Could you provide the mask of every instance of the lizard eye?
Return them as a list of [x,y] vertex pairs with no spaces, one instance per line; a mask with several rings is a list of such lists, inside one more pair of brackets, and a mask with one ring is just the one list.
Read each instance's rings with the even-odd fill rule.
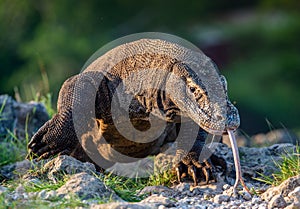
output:
[[194,93],[196,89],[194,87],[190,87],[190,91],[193,93]]

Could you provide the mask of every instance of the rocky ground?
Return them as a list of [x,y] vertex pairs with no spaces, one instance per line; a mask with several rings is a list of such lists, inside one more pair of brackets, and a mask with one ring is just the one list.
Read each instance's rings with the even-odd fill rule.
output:
[[[299,139],[283,130],[276,130],[267,134],[254,136],[250,141],[258,143],[255,145],[274,144],[269,146],[259,147],[246,147],[250,140],[240,136],[238,140],[244,146],[239,148],[243,174],[246,184],[251,189],[252,195],[248,193],[240,186],[235,193],[232,186],[235,180],[235,171],[231,149],[226,144],[216,143],[211,144],[215,149],[214,154],[225,159],[228,169],[225,175],[218,174],[218,182],[194,187],[188,181],[179,184],[175,182],[172,186],[147,186],[131,195],[141,198],[139,202],[130,202],[128,199],[134,199],[132,196],[125,201],[113,186],[108,186],[104,180],[104,174],[97,172],[93,164],[81,162],[69,156],[59,156],[53,159],[38,162],[25,160],[3,166],[0,161],[0,208],[91,208],[95,209],[100,208],[157,208],[161,209],[168,208],[224,208],[300,208],[300,175],[288,179],[275,188],[254,179],[261,176],[257,173],[269,175],[279,170],[274,164],[281,161],[283,154],[296,152],[293,143]],[[48,118],[45,108],[37,103],[22,104],[18,103],[6,96],[0,96],[0,107],[4,107],[1,113],[2,119],[5,115],[5,120],[0,120],[0,145],[9,153],[12,148],[7,140],[1,140],[1,136],[7,134],[9,130],[24,130],[26,120],[30,121],[27,125],[30,135],[38,129]],[[175,158],[166,154],[159,154],[155,159],[151,158],[156,169],[160,171],[171,168]],[[18,138],[25,138],[25,132],[19,131],[15,133]],[[5,100],[6,106],[2,105]]]
[[[282,144],[269,147],[261,148],[242,148],[241,151],[245,157],[242,160],[243,176],[245,177],[247,186],[255,193],[251,195],[239,187],[237,193],[233,192],[234,174],[234,166],[229,167],[229,172],[227,181],[219,175],[218,182],[207,185],[193,187],[190,183],[184,183],[176,184],[172,187],[158,186],[148,186],[138,192],[138,195],[143,195],[144,199],[137,203],[127,202],[122,199],[100,179],[102,174],[96,172],[94,165],[90,163],[83,163],[69,156],[59,156],[53,159],[42,162],[31,162],[26,160],[2,167],[0,171],[2,178],[2,186],[0,186],[0,194],[4,197],[3,204],[8,205],[14,201],[15,206],[23,207],[32,204],[37,201],[50,207],[54,207],[75,196],[79,198],[82,202],[81,208],[192,208],[300,208],[300,175],[296,176],[285,181],[277,187],[273,187],[267,186],[260,182],[252,179],[252,177],[257,177],[255,171],[265,172],[271,170],[273,160],[279,158],[281,153],[287,150],[294,149],[294,146],[290,144]],[[27,186],[31,184],[38,185],[42,185],[45,180],[54,183],[59,181],[62,176],[68,176],[67,180],[57,188],[53,189],[40,189],[37,191],[26,191]],[[227,152],[228,158],[224,157],[230,166],[230,148],[223,144],[217,144],[219,152]],[[13,190],[6,184],[8,179],[13,180],[18,183]],[[251,156],[248,161],[247,156]]]

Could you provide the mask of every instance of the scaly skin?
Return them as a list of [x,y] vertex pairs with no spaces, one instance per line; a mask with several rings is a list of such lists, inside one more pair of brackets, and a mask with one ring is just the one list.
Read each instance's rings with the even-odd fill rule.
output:
[[[155,53],[145,53],[129,56],[110,68],[107,60],[117,57],[116,54],[123,49],[116,47],[90,65],[86,71],[65,81],[60,91],[57,106],[58,113],[40,128],[38,132],[34,135],[28,145],[30,157],[41,159],[60,154],[70,155],[80,160],[93,162],[85,152],[76,134],[74,126],[74,117],[73,112],[75,103],[82,105],[83,111],[85,107],[84,100],[78,98],[75,92],[84,91],[90,87],[95,88],[95,96],[89,90],[85,93],[95,97],[95,113],[100,132],[99,137],[104,136],[110,147],[100,154],[107,160],[113,159],[113,149],[127,156],[140,158],[156,153],[160,146],[170,141],[175,141],[182,118],[190,118],[190,122],[199,126],[199,132],[190,150],[187,152],[178,147],[177,155],[185,155],[176,167],[179,182],[182,176],[191,175],[195,185],[203,179],[207,184],[211,180],[215,180],[213,162],[218,164],[217,160],[212,160],[208,157],[203,162],[199,162],[199,157],[208,133],[221,135],[228,130],[235,130],[239,125],[239,116],[237,110],[228,99],[226,79],[220,75],[209,78],[200,77],[188,65],[174,58],[170,55],[163,55]],[[149,120],[152,109],[159,109],[163,113],[163,117],[158,113],[153,114],[157,121],[167,121],[167,126],[162,135],[154,140],[146,143],[135,142],[125,137],[117,131],[112,115],[112,98],[119,83],[125,83],[126,91],[122,96],[118,96],[116,104],[122,113],[122,104],[124,94],[133,94],[133,98],[129,107],[129,118],[134,127],[139,130],[148,130],[151,126]],[[217,91],[223,91],[225,102],[219,102],[209,90],[218,85],[222,87]],[[171,44],[174,53],[179,54],[186,49]],[[142,69],[151,69],[144,79],[138,76]],[[207,69],[215,67],[207,57],[208,61],[202,63]],[[150,40],[142,40],[131,43],[134,47]],[[158,40],[153,40],[159,46],[167,43]],[[116,122],[122,125],[122,117],[118,117]],[[148,85],[150,81],[151,88],[139,89]],[[168,93],[162,91],[163,87],[169,89]],[[213,154],[211,159],[217,159]],[[176,80],[169,74],[175,75]],[[102,67],[110,71],[103,71]],[[209,71],[202,74],[204,77]]]

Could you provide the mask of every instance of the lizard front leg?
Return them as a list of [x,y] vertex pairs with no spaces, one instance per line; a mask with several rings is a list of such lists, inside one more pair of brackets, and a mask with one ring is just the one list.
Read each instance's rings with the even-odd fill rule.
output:
[[[181,179],[187,176],[192,178],[195,187],[199,182],[204,181],[205,184],[207,184],[211,181],[216,182],[217,180],[215,176],[216,169],[215,168],[216,165],[220,165],[224,170],[224,174],[226,170],[226,164],[223,159],[220,159],[213,154],[212,154],[210,150],[204,146],[205,140],[208,134],[204,130],[200,129],[196,140],[193,146],[189,152],[185,156],[181,157],[180,161],[175,167],[176,172],[178,181],[181,182]],[[183,156],[183,150],[179,149],[176,154]],[[199,158],[201,153],[203,154],[204,151],[204,158],[202,159]]]

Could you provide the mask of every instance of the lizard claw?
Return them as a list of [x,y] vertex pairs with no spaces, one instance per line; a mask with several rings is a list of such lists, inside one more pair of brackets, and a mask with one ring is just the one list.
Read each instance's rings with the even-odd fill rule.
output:
[[211,181],[217,182],[214,173],[214,167],[210,160],[204,160],[204,161],[200,163],[199,161],[192,159],[188,159],[188,157],[186,157],[186,158],[179,162],[175,167],[178,183],[179,181],[180,183],[183,178],[188,177],[192,178],[194,187],[195,186],[197,186],[198,182],[204,181],[204,184],[208,184]]
[[75,146],[69,143],[68,137],[73,138],[75,137],[70,133],[66,127],[65,123],[62,123],[58,114],[50,120],[44,124],[32,138],[28,144],[28,153],[26,157],[28,159],[32,159],[37,158],[37,160],[45,159],[58,154],[71,154],[72,149]]

